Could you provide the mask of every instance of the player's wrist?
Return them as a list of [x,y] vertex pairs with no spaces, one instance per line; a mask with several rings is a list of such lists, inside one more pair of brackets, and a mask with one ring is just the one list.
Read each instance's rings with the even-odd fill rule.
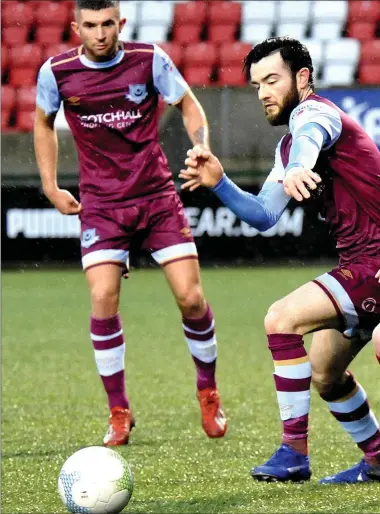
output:
[[216,180],[214,185],[210,187],[213,192],[216,192],[222,187],[226,180],[226,176],[223,170],[222,174],[218,180]]
[[54,184],[50,184],[44,185],[43,183],[43,192],[44,194],[49,200],[53,198],[59,191],[60,190],[57,184],[56,183]]
[[292,175],[294,173],[298,171],[306,169],[302,162],[292,162],[294,163],[289,163],[285,170],[286,176]]

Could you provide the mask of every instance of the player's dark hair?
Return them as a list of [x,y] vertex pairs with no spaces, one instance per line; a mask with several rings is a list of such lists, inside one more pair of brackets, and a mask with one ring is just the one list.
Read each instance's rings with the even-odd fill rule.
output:
[[119,7],[121,3],[117,0],[75,0],[75,6],[76,10],[86,9],[98,11],[99,10],[115,7]]
[[284,37],[269,38],[258,44],[251,50],[244,60],[244,65],[243,69],[249,79],[251,65],[257,63],[262,59],[275,52],[279,51],[284,62],[295,76],[298,71],[303,68],[308,68],[310,72],[309,84],[313,90],[314,88],[313,72],[314,70],[311,57],[307,47],[297,40],[286,36]]

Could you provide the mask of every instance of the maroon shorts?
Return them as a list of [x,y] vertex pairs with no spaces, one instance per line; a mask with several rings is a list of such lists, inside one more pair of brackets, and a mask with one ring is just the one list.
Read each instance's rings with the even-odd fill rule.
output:
[[332,301],[342,322],[342,331],[348,330],[363,329],[371,331],[380,323],[380,282],[374,277],[379,268],[379,262],[375,262],[355,263],[340,266],[318,277],[314,282],[320,286],[326,293]]
[[156,262],[163,266],[171,262],[187,258],[197,258],[197,252],[189,224],[185,215],[183,206],[177,194],[173,193],[167,196],[144,201],[128,207],[90,211],[83,210],[80,215],[82,264],[84,270],[106,263],[115,263],[128,270],[129,256],[129,250],[132,239],[137,238],[141,247],[151,253]]

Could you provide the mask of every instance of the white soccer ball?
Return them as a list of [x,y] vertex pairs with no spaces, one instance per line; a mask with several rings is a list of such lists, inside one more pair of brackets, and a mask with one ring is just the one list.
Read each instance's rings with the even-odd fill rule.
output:
[[78,451],[68,458],[61,469],[58,480],[58,488],[61,499],[70,513],[92,513],[120,513],[128,503],[131,497],[133,489],[133,476],[127,461],[115,451],[104,447],[88,447]]

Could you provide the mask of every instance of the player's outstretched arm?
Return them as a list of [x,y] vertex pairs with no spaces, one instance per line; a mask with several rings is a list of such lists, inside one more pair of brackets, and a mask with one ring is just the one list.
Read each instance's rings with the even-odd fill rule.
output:
[[179,177],[187,181],[180,187],[192,191],[201,185],[210,188],[219,198],[238,218],[261,231],[265,231],[274,225],[279,219],[289,201],[289,197],[285,193],[282,184],[275,181],[267,180],[257,196],[244,191],[225,175],[221,163],[209,150],[197,146],[187,152],[188,157],[185,162],[187,169],[181,170]]
[[58,143],[56,131],[54,125],[55,114],[47,116],[42,108],[36,106],[36,112],[34,130],[34,145],[36,158],[40,173],[44,193],[53,205],[63,214],[78,214],[82,207],[69,191],[59,189],[57,182],[57,167]]

